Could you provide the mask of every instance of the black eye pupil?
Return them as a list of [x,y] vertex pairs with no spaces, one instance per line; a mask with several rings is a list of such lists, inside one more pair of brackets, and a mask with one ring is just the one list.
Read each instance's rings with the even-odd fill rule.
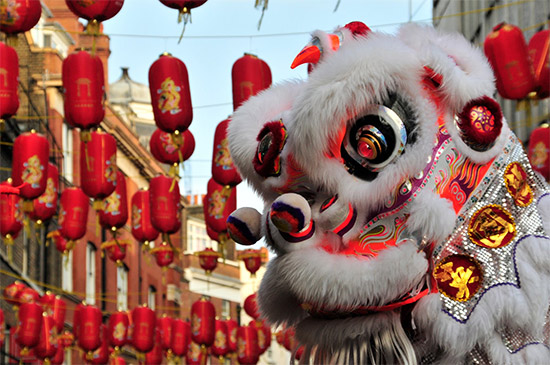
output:
[[258,149],[258,162],[263,163],[265,155],[267,154],[272,143],[272,134],[268,132],[262,139],[259,144]]

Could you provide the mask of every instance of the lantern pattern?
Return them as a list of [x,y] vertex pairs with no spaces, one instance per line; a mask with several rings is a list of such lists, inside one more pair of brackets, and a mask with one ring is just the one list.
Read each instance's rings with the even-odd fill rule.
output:
[[533,130],[530,135],[528,149],[528,157],[533,169],[541,174],[546,181],[550,182],[550,124],[544,123]]
[[131,202],[132,220],[131,232],[134,238],[139,241],[148,244],[148,242],[153,241],[158,237],[159,233],[153,226],[151,222],[150,205],[150,191],[141,189],[133,195]]
[[[104,199],[114,192],[118,181],[117,176],[118,169],[116,161],[116,141],[114,137],[109,134],[99,130],[90,133],[90,139],[86,142],[81,142],[80,149],[80,166],[81,188],[86,195],[97,200]],[[93,205],[96,210],[102,209],[102,203],[98,202]]]
[[116,351],[120,348],[126,344],[129,324],[128,316],[127,312],[118,311],[111,314],[109,318],[106,337],[108,338],[109,343]]
[[261,319],[257,319],[250,322],[249,326],[253,327],[257,332],[258,341],[259,355],[263,354],[270,347],[271,343],[271,330],[269,326]]
[[86,130],[98,126],[104,118],[105,111],[104,106],[104,95],[105,91],[103,66],[100,58],[85,51],[80,51],[71,54],[63,60],[62,69],[62,80],[65,93],[64,110],[66,122],[74,127],[78,127],[84,130],[81,134],[84,142],[89,140]]
[[190,158],[195,148],[195,141],[192,134],[188,129],[183,132],[172,133],[164,132],[160,129],[156,129],[151,136],[150,143],[150,149],[153,156],[160,162],[168,164],[178,164]]
[[206,248],[206,249],[195,253],[199,258],[199,263],[201,267],[206,273],[208,275],[216,269],[218,262],[218,258],[222,256],[221,254],[217,252],[210,248]]
[[170,234],[177,232],[180,228],[181,224],[180,209],[180,194],[178,184],[174,184],[172,178],[161,175],[151,179],[149,188],[150,194],[151,218],[151,222],[154,228],[163,233]]
[[[17,52],[11,47],[0,41],[0,70],[2,70],[0,78],[0,120],[7,119],[16,114],[19,106],[18,89],[19,63]],[[5,5],[0,5],[0,9]]]
[[245,299],[244,304],[244,309],[247,315],[248,315],[254,319],[259,319],[260,315],[258,311],[257,301],[256,297],[256,293],[250,295]]
[[221,232],[226,231],[226,221],[229,216],[236,208],[236,188],[225,187],[219,184],[212,178],[208,181],[207,188],[207,193],[205,196],[203,206],[206,224],[208,226],[217,232]]
[[46,188],[43,194],[36,199],[33,200],[33,210],[30,214],[31,218],[36,221],[39,225],[43,222],[53,217],[57,209],[59,178],[59,174],[57,166],[49,162],[47,170]]
[[186,365],[207,365],[207,348],[196,343],[191,340],[188,351],[186,355]]
[[2,1],[0,4],[0,31],[9,34],[14,34],[26,32],[35,26],[38,22],[41,15],[42,9],[40,0],[13,0],[9,1]]
[[79,309],[78,318],[78,329],[77,327],[78,334],[77,336],[78,346],[87,353],[87,358],[89,359],[94,351],[99,348],[102,342],[101,335],[102,314],[99,308],[91,305],[84,305]]
[[513,99],[517,100],[525,98],[530,92],[534,90],[534,81],[528,56],[527,46],[522,32],[520,28],[511,24],[501,23],[494,27],[492,31],[486,38],[484,44],[484,51],[495,73],[497,90],[501,96],[507,99]]
[[69,347],[74,345],[74,340],[75,342],[74,336],[71,332],[67,331],[62,332],[64,333],[59,334],[58,338],[63,348]]
[[26,287],[19,291],[16,298],[19,304],[30,303],[40,303],[40,297],[39,293],[35,290],[29,287]]
[[185,65],[182,61],[168,53],[163,53],[151,66],[149,70],[149,83],[151,99],[155,122],[158,128],[166,132],[172,133],[176,131],[182,132],[186,130],[192,122],[193,114],[187,69]]
[[266,253],[260,250],[248,249],[239,253],[238,257],[243,260],[246,268],[251,274],[253,277],[262,265],[262,259],[266,259]]
[[191,339],[191,333],[190,324],[187,322],[177,318],[172,321],[172,330],[171,343],[170,347],[172,351],[173,355],[180,357],[185,356],[187,353]]
[[240,326],[237,331],[237,359],[240,364],[255,364],[259,361],[259,357],[258,336],[255,328],[248,326]]
[[142,353],[146,353],[152,350],[154,345],[154,338],[156,321],[155,312],[147,307],[143,306],[134,308],[131,313],[132,318],[131,343],[136,350]]
[[[8,255],[11,251],[11,245],[13,244],[13,240],[17,237],[23,226],[23,214],[19,194],[0,193],[0,233],[4,241],[8,246]],[[2,182],[1,181],[0,186],[12,186],[12,180],[8,178],[8,181]]]
[[42,323],[39,335],[39,339],[38,343],[34,349],[35,356],[43,361],[48,362],[54,357],[57,351],[57,331],[53,317],[44,312],[42,316]]
[[547,98],[550,94],[550,61],[549,57],[550,51],[550,30],[546,29],[538,32],[533,35],[528,44],[528,51],[534,74],[535,88],[537,94],[537,98],[542,99]]
[[228,331],[228,346],[229,352],[236,352],[237,350],[237,334],[238,324],[236,320],[229,318],[225,320]]
[[215,310],[214,305],[203,297],[199,300],[193,303],[191,309],[191,337],[193,341],[202,346],[211,346],[214,340],[215,330]]
[[26,285],[18,281],[14,281],[13,283],[6,286],[3,291],[3,299],[8,303],[14,306],[19,306],[18,297],[19,292],[26,288]]
[[[128,220],[128,206],[127,199],[126,182],[124,174],[119,170],[116,171],[116,186],[114,191],[107,197],[103,201],[103,208],[99,212],[100,224],[106,229],[115,230],[124,226]],[[113,231],[113,235],[115,235]]]
[[235,111],[236,109],[252,96],[267,88],[271,85],[272,79],[271,71],[267,63],[256,56],[251,54],[246,53],[234,63],[232,69],[232,79],[233,107]]
[[[12,173],[13,185],[20,186],[20,196],[26,200],[30,200],[38,197],[46,191],[46,186],[48,173],[49,143],[45,136],[32,130],[18,136],[14,141],[13,152]],[[32,211],[32,205],[24,211]]]
[[42,324],[42,308],[39,304],[32,302],[28,303],[24,303],[20,305],[18,314],[19,322],[15,334],[15,341],[22,349],[22,353],[28,353],[29,349],[34,347],[38,344],[40,337],[40,332]]
[[216,319],[215,322],[215,338],[211,348],[211,352],[214,356],[218,356],[221,359],[227,354],[229,349],[228,346],[228,334],[227,325],[225,321]]
[[101,324],[101,331],[102,334],[101,339],[101,345],[94,351],[90,354],[85,356],[85,359],[89,361],[92,364],[105,364],[108,362],[110,354],[108,341],[107,334],[107,326]]
[[227,128],[230,120],[226,119],[218,124],[215,131],[212,164],[212,177],[219,185],[237,186],[242,180],[242,179],[235,166],[229,151],[227,132]]
[[89,204],[89,199],[80,188],[74,187],[69,187],[62,192],[60,200],[60,209],[58,222],[60,226],[60,232],[62,236],[68,240],[67,249],[71,250],[75,241],[83,237],[86,233]]

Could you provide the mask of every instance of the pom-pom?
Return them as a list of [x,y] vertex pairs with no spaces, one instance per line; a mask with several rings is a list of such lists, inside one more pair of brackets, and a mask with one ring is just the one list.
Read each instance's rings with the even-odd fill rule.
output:
[[255,171],[261,176],[265,178],[272,176],[279,176],[281,171],[280,159],[280,155],[285,144],[287,135],[285,127],[281,120],[266,123],[260,132],[257,138],[258,144],[256,155],[254,156],[253,163]]
[[494,100],[486,95],[482,97],[468,102],[458,115],[457,124],[464,142],[472,149],[478,151],[488,151],[494,144],[501,131],[502,125],[502,113],[499,104]]
[[363,23],[358,21],[353,21],[355,22],[351,22],[344,26],[350,31],[354,37],[361,36],[365,36],[371,31],[370,28]]

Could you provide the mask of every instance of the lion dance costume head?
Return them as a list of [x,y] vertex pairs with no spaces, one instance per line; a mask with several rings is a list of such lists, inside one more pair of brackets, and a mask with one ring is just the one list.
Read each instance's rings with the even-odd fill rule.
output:
[[228,230],[237,242],[250,245],[262,237],[278,256],[270,261],[258,293],[259,310],[270,323],[295,327],[297,340],[304,348],[301,363],[542,363],[549,359],[550,315],[550,188],[531,168],[522,145],[509,128],[496,101],[491,98],[495,92],[492,70],[482,54],[459,35],[441,34],[429,27],[411,24],[403,26],[395,36],[377,32],[356,21],[331,33],[316,31],[310,44],[301,52],[293,64],[310,63],[311,69],[307,80],[282,83],[259,93],[235,112],[229,126],[230,152],[240,172],[267,203],[262,213],[250,208],[237,209],[228,219]]

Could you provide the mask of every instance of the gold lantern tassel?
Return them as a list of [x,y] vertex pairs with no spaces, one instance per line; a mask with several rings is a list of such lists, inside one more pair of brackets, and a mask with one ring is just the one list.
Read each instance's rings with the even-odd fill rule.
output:
[[101,231],[100,216],[99,211],[103,210],[103,207],[104,201],[99,199],[94,199],[93,206],[94,211],[95,209],[96,216],[95,233],[96,237],[100,237]]
[[180,36],[178,41],[178,45],[181,41],[186,27],[187,22],[192,23],[191,15],[191,11],[187,7],[183,7],[185,8],[181,9],[178,15],[178,23],[181,23],[183,19],[183,21],[184,25]]
[[[35,223],[35,227],[34,227],[36,239],[39,245],[42,245],[43,243],[42,235],[40,234],[43,224],[42,220],[38,219]],[[46,241],[45,247],[49,247],[49,241]]]
[[92,36],[92,43],[91,56],[95,55],[96,51],[96,37],[99,36],[100,32],[100,24],[96,19],[92,19],[94,20],[89,21],[86,27],[86,33]]
[[8,234],[4,236],[4,240],[6,244],[6,248],[7,252],[8,260],[10,264],[13,264],[13,252],[12,248],[13,244],[13,238],[11,234]]
[[265,12],[267,10],[268,4],[268,0],[256,0],[255,3],[255,8],[262,7],[262,13],[260,19],[258,23],[258,30],[260,30],[260,29]]

